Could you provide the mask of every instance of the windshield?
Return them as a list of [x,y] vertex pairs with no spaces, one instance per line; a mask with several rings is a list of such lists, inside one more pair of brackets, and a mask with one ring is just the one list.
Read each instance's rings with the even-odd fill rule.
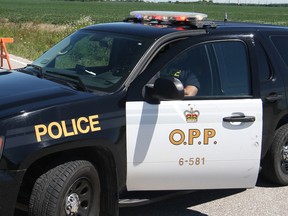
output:
[[116,34],[89,30],[80,30],[69,36],[46,52],[39,58],[34,61],[32,65],[41,68],[44,77],[46,76],[44,75],[57,77],[57,79],[76,80],[80,81],[87,89],[108,92],[116,91],[124,82],[139,60],[150,45],[151,45],[152,41],[145,38],[140,38],[127,35]]

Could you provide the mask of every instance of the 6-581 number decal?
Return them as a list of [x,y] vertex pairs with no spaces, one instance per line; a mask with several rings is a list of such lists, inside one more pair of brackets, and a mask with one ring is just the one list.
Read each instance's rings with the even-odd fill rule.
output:
[[179,166],[185,166],[183,165],[194,166],[198,166],[205,165],[205,157],[192,157],[190,158],[180,158],[178,162],[179,162]]

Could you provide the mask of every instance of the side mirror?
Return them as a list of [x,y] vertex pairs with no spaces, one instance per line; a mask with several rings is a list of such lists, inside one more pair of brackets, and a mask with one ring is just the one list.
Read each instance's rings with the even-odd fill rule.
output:
[[172,77],[166,77],[164,78],[158,78],[155,82],[153,87],[146,87],[148,96],[151,99],[158,103],[162,100],[180,100],[184,98],[184,87],[182,83],[179,79]]

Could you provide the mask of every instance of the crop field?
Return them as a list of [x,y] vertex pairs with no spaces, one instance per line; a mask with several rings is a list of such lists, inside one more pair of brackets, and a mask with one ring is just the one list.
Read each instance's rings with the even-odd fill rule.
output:
[[135,10],[161,10],[184,11],[189,11],[207,13],[210,20],[220,20],[224,19],[224,15],[227,11],[229,21],[238,21],[255,22],[288,26],[288,7],[280,6],[258,6],[236,5],[224,5],[208,3],[155,3],[133,2],[93,2],[71,1],[41,0],[0,0],[0,37],[14,37],[14,43],[7,45],[9,52],[32,60],[41,54],[50,47],[67,35],[76,30],[84,26],[96,23],[120,21],[127,17],[130,11]]

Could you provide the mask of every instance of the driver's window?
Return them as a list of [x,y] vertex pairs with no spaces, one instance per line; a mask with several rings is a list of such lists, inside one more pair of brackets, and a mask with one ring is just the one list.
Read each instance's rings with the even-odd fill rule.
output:
[[188,49],[178,55],[168,63],[165,67],[161,69],[160,74],[162,76],[172,76],[180,80],[184,86],[185,92],[185,96],[211,95],[211,73],[209,67],[208,57],[205,45],[199,45]]
[[[239,96],[244,97],[252,95],[248,53],[246,45],[240,41],[220,41],[218,42],[214,42],[197,45],[189,48],[172,58],[160,71],[160,76],[173,76],[181,81],[185,90],[185,96],[212,96],[216,97]],[[195,91],[190,94],[186,91]]]

